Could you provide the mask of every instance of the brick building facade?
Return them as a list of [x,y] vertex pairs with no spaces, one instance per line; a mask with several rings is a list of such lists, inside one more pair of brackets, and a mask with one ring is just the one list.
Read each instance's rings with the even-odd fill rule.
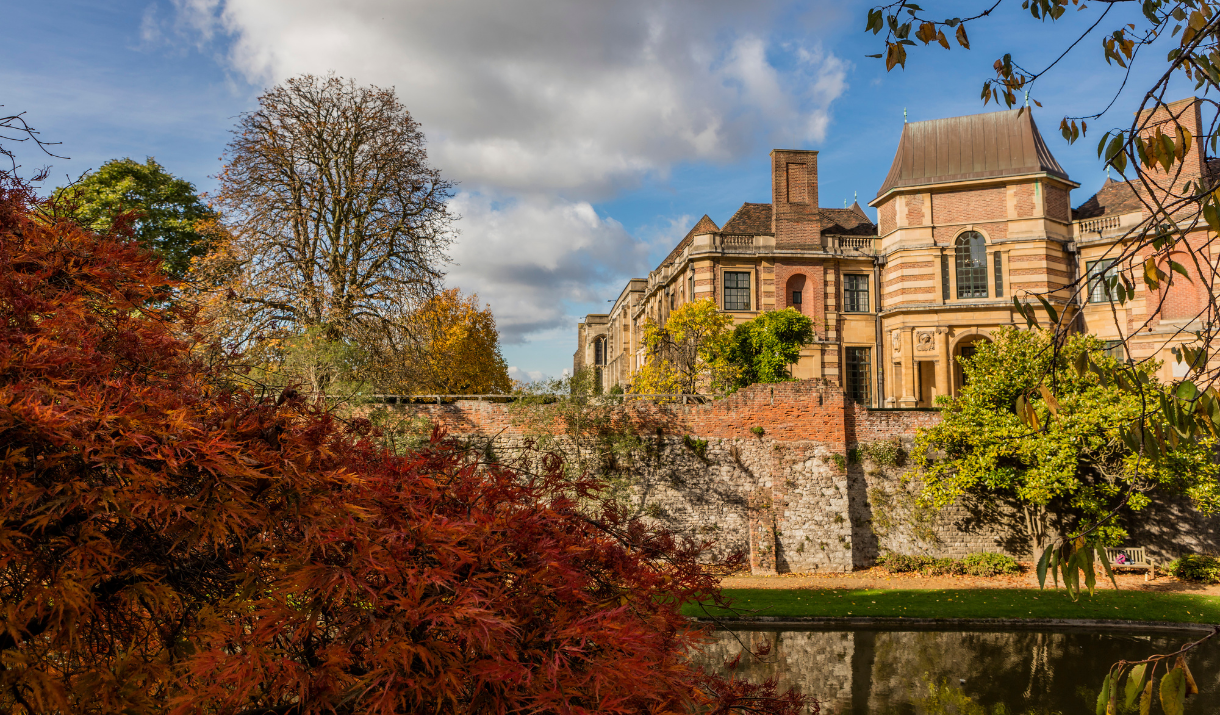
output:
[[[1184,373],[1168,351],[1191,337],[1192,326],[1207,303],[1209,282],[1196,275],[1150,291],[1137,279],[1135,299],[1112,307],[1103,280],[1119,269],[1137,267],[1147,256],[1132,256],[1114,264],[1122,235],[1148,217],[1139,185],[1112,181],[1074,210],[1070,193],[1077,187],[1047,149],[1030,111],[1015,110],[905,124],[890,172],[870,205],[877,209],[877,226],[858,204],[842,210],[818,207],[817,151],[773,150],[770,204],[745,203],[721,228],[705,215],[647,278],[629,280],[608,314],[590,314],[580,325],[573,367],[599,369],[603,387],[626,386],[646,358],[641,343],[643,325],[649,318],[663,324],[672,310],[686,301],[710,298],[740,323],[768,310],[792,307],[814,319],[817,339],[803,349],[792,376],[841,385],[854,400],[876,407],[928,407],[938,394],[956,393],[963,381],[957,359],[1000,327],[1025,324],[1011,304],[1014,292],[1040,293],[1079,329],[1096,334],[1121,352],[1125,340],[1132,359],[1159,358],[1167,380]],[[1215,172],[1196,141],[1172,175],[1150,170],[1144,177],[1155,190],[1171,194]],[[1172,134],[1175,122],[1200,137],[1199,102],[1190,98],[1158,110],[1149,126]],[[1205,231],[1185,233],[1191,246],[1209,247]],[[1182,256],[1176,260],[1194,273],[1193,262]]]

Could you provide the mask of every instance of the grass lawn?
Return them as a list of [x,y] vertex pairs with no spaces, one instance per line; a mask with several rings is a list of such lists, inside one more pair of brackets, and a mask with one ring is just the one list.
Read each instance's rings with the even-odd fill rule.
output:
[[[735,610],[742,616],[802,617],[1012,618],[1091,619],[1220,623],[1220,598],[1196,594],[1101,590],[1091,597],[1085,592],[1078,602],[1071,601],[1065,591],[1020,589],[934,590],[824,589],[725,589],[724,594],[733,600]],[[705,615],[697,605],[689,604],[682,609],[687,616]],[[730,616],[735,614],[712,609],[713,615]]]

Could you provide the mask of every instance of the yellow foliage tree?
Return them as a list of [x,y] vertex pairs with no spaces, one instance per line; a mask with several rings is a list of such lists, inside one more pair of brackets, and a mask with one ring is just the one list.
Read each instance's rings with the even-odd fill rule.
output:
[[733,387],[740,368],[731,361],[733,317],[719,311],[713,299],[704,299],[686,303],[674,310],[663,326],[650,318],[644,325],[643,340],[648,358],[646,364],[636,372],[632,387],[634,392],[644,394],[660,394],[710,392],[725,392]]
[[441,292],[427,301],[408,321],[406,329],[382,352],[394,357],[375,368],[374,381],[386,390],[400,393],[453,394],[498,394],[511,392],[512,384],[498,341],[498,333],[490,305],[480,309],[477,294],[464,296],[458,287]]

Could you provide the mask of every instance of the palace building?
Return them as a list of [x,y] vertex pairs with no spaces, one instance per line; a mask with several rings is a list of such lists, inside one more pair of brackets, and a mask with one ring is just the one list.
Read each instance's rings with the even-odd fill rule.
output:
[[[999,327],[1026,325],[1011,303],[1013,294],[1038,293],[1078,329],[1099,335],[1120,358],[1161,358],[1165,380],[1185,373],[1168,349],[1191,339],[1192,325],[1209,301],[1209,275],[1194,275],[1193,261],[1181,255],[1175,261],[1192,271],[1192,281],[1179,279],[1152,292],[1137,277],[1135,298],[1120,306],[1110,301],[1104,279],[1145,259],[1138,255],[1118,265],[1116,243],[1132,228],[1147,219],[1142,183],[1107,181],[1100,191],[1073,209],[1070,192],[1079,187],[1054,159],[1027,108],[905,124],[891,168],[870,206],[877,210],[877,225],[858,204],[843,209],[818,207],[817,151],[777,150],[771,152],[772,202],[745,204],[720,228],[706,214],[647,278],[630,279],[607,314],[589,314],[579,326],[574,369],[597,369],[602,387],[629,386],[632,375],[648,358],[642,347],[642,328],[648,319],[664,324],[670,312],[686,301],[710,298],[740,323],[768,310],[794,308],[813,319],[816,335],[791,370],[794,378],[818,378],[842,387],[851,399],[873,407],[930,407],[936,395],[957,393],[963,381],[957,359]],[[1150,185],[1169,191],[1187,181],[1212,180],[1213,169],[1197,140],[1171,175],[1153,171],[1144,176]],[[1199,103],[1188,98],[1157,111],[1151,125],[1177,123],[1200,137]],[[1204,251],[1212,251],[1205,230],[1184,239]],[[1085,291],[1069,287],[1082,276],[1087,277]]]

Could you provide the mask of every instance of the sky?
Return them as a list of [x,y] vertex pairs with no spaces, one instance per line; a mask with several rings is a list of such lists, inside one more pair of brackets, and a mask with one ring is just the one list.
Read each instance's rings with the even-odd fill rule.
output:
[[[872,199],[891,164],[905,115],[911,121],[991,111],[978,97],[995,59],[1006,52],[1031,69],[1045,67],[1105,10],[1101,3],[1051,24],[1035,20],[1012,1],[969,30],[972,49],[911,48],[907,68],[887,73],[881,61],[864,56],[882,51],[880,39],[863,32],[868,3],[699,0],[446,0],[113,0],[106,2],[43,0],[6,9],[6,41],[0,45],[0,112],[22,112],[58,157],[45,156],[28,144],[15,146],[24,174],[49,168],[48,190],[118,157],[150,157],[203,192],[212,191],[236,117],[256,106],[260,92],[294,75],[335,73],[361,83],[393,88],[427,135],[430,161],[458,185],[451,206],[460,217],[446,280],[492,306],[513,378],[557,377],[571,367],[578,319],[605,310],[630,277],[645,277],[704,213],[721,226],[743,202],[769,202],[769,151],[773,148],[814,149],[819,152],[820,205],[831,207]],[[1105,179],[1091,139],[1070,146],[1056,130],[1061,116],[1093,114],[1111,103],[1125,70],[1104,63],[1096,35],[1088,37],[1034,88],[1036,120],[1052,152],[1080,187],[1072,204],[1083,203]],[[1090,135],[1128,123],[1145,90],[1163,69],[1162,52],[1136,67],[1108,113],[1092,124]],[[975,14],[979,3],[927,1],[924,8],[945,18]],[[1101,27],[1114,29],[1138,8],[1113,7]]]

